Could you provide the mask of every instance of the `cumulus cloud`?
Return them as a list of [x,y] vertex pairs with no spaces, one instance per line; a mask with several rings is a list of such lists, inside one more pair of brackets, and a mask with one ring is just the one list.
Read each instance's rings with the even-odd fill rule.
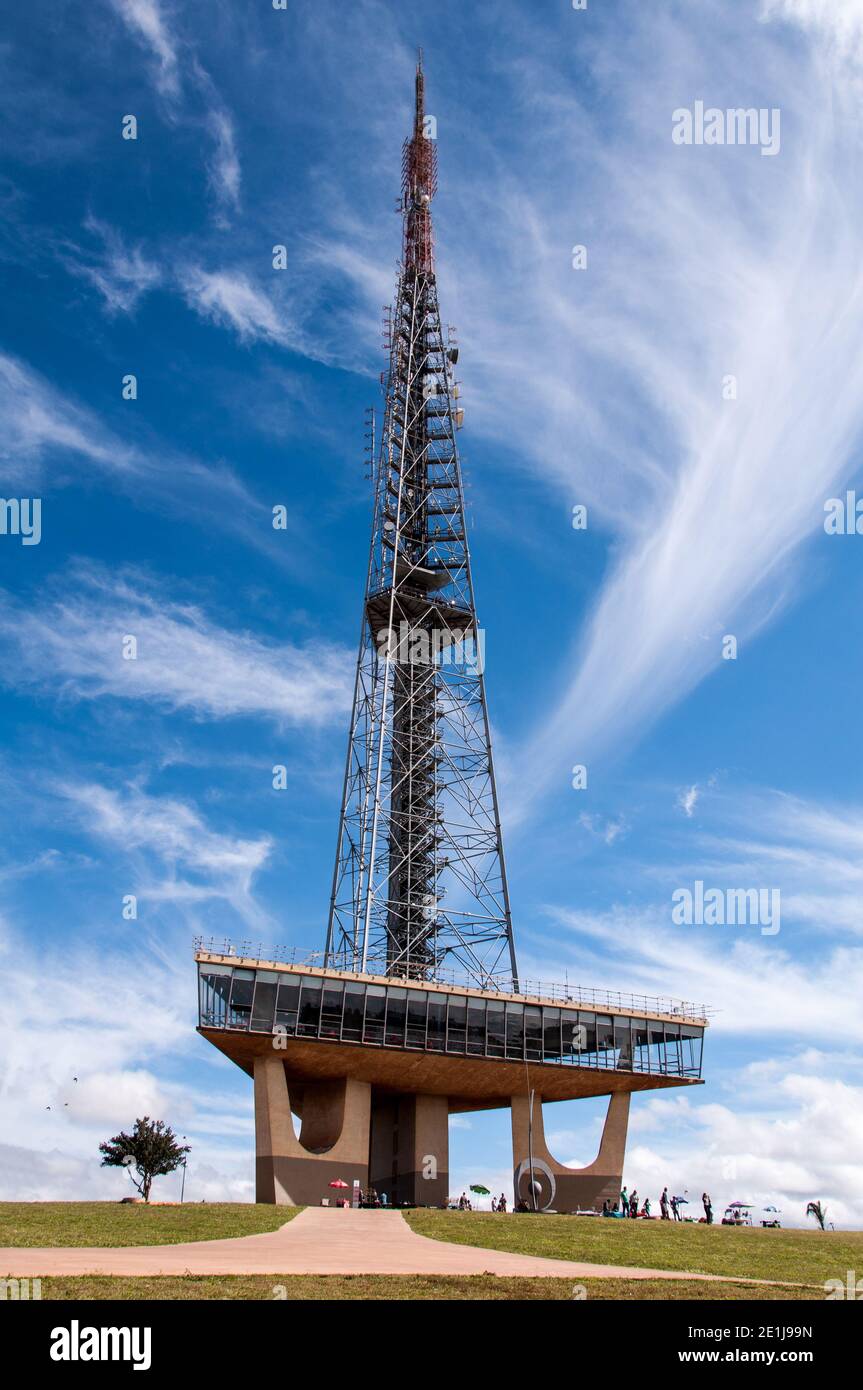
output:
[[[177,1056],[195,1058],[194,985],[186,951],[171,956],[148,948],[142,941],[94,949],[68,939],[60,950],[33,949],[24,933],[14,934],[0,919],[0,956],[6,988],[3,1053],[0,1062],[0,1130],[9,1141],[0,1147],[3,1198],[7,1200],[112,1200],[132,1193],[125,1173],[100,1167],[98,1143],[144,1114],[165,1119],[193,1145],[186,1182],[186,1200],[254,1200],[251,1093],[232,1094],[229,1073],[192,1081],[188,1068],[181,1083],[174,1079]],[[157,1179],[155,1196],[170,1199],[176,1195],[178,1178]]]

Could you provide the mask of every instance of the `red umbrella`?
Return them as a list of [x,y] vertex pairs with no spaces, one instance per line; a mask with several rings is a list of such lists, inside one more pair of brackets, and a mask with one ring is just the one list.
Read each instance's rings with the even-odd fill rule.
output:
[[329,1183],[329,1187],[333,1188],[346,1189],[348,1188],[348,1184],[342,1180],[337,1178]]

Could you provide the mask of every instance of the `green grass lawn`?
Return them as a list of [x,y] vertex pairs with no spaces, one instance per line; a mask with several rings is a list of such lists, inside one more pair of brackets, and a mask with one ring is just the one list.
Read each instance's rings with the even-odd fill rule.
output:
[[417,1211],[405,1214],[414,1232],[433,1239],[539,1256],[600,1263],[822,1285],[827,1278],[845,1278],[847,1270],[863,1270],[863,1232],[742,1228],[667,1222],[629,1221],[559,1215]]
[[[292,1300],[468,1300],[572,1300],[576,1286],[572,1279],[477,1276],[320,1276],[203,1276],[124,1277],[94,1276],[42,1278],[42,1300],[271,1300],[277,1297]],[[588,1300],[746,1300],[824,1299],[823,1291],[799,1291],[770,1286],[755,1287],[742,1284],[668,1280],[589,1280],[580,1281]]]
[[243,1236],[272,1231],[291,1219],[299,1209],[263,1204],[220,1203],[165,1206],[108,1202],[0,1202],[0,1247],[106,1247],[160,1245]]

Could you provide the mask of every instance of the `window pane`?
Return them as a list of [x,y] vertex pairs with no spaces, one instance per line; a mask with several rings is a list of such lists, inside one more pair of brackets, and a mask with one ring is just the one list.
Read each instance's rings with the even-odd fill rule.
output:
[[379,1043],[383,1042],[383,1031],[386,1001],[386,992],[384,986],[369,985],[366,989],[366,999],[365,1018],[363,1038],[365,1042]]
[[408,991],[407,1016],[406,1046],[416,1048],[425,1048],[426,1042],[426,1016],[428,997],[425,991]]
[[433,1050],[445,1050],[446,1020],[446,996],[429,993],[428,1016],[427,1046]]
[[526,1055],[529,1060],[542,1060],[542,1010],[535,1006],[526,1006],[524,1012],[525,1040]]
[[340,1038],[344,990],[344,982],[340,980],[325,980],[322,995],[320,1037]]
[[615,1062],[617,1069],[624,1070],[632,1070],[632,1053],[630,1019],[619,1017],[615,1019],[614,1038]]
[[543,1007],[543,1052],[546,1060],[559,1060],[561,1053],[561,1009]]
[[448,1002],[447,1029],[447,1051],[465,1052],[465,1045],[467,1002],[465,997],[450,996]]
[[594,1067],[598,1066],[600,1062],[597,1046],[597,1014],[580,1009],[578,1017],[582,1049],[580,1059],[581,1064]]
[[254,987],[254,971],[248,970],[234,969],[229,1014],[229,1026],[237,1028],[248,1028],[251,1014],[251,1009]]
[[273,1026],[276,1001],[278,974],[274,971],[258,971],[256,981],[251,1025],[253,1030],[271,1032]]
[[666,1063],[664,1039],[664,1026],[662,1022],[651,1020],[649,1024],[650,1054],[650,1071],[656,1073],[663,1073],[666,1069]]
[[388,1045],[403,1046],[404,1042],[406,1015],[406,1002],[407,990],[400,988],[388,988],[387,993],[387,1006],[385,1036]]
[[290,1034],[294,1034],[296,1030],[299,998],[299,979],[295,977],[287,977],[280,975],[278,987],[276,1014],[276,1024]]
[[365,985],[355,982],[346,982],[342,1032],[342,1037],[351,1040],[360,1040],[362,1036],[363,1018],[363,1012],[365,1000]]
[[468,1053],[476,1055],[483,1055],[485,1051],[485,1034],[486,1000],[470,997],[468,1001],[468,1026],[467,1049]]
[[505,1052],[505,1013],[503,1001],[489,1000],[487,1004],[486,1024],[487,1028],[487,1052],[489,1056],[498,1057],[503,1057]]
[[213,967],[201,965],[199,971],[199,1023],[203,1026],[224,1027],[227,1019],[227,1005],[231,987],[231,973],[230,968],[217,969]]
[[597,1040],[597,1062],[600,1067],[614,1067],[614,1030],[611,1017],[597,1016],[596,1020]]
[[308,976],[302,977],[300,996],[298,1028],[298,1036],[317,1036],[320,1018],[321,992],[321,977]]
[[643,1019],[632,1020],[633,1040],[633,1066],[636,1071],[649,1071],[649,1034],[647,1022]]
[[703,1030],[693,1026],[681,1025],[681,1047],[685,1074],[689,1075],[700,1076],[703,1035]]
[[506,1054],[508,1058],[522,1059],[524,1055],[524,1006],[516,1003],[506,1003]]
[[672,1074],[681,1074],[680,1041],[680,1025],[673,1023],[665,1023],[666,1044],[665,1048],[666,1056],[666,1070]]

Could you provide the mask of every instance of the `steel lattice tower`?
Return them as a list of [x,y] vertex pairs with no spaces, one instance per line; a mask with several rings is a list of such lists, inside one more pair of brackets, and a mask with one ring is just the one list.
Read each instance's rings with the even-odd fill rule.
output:
[[388,310],[389,368],[382,378],[385,400],[379,451],[374,464],[374,517],[327,938],[327,962],[349,969],[431,980],[451,971],[480,986],[496,981],[517,989],[517,974],[482,666],[483,644],[476,617],[456,435],[462,419],[453,369],[459,354],[450,328],[443,334],[435,273],[431,207],[437,180],[436,146],[425,130],[424,81],[421,56],[417,68],[414,130],[404,146],[402,196],[403,252],[394,305]]

